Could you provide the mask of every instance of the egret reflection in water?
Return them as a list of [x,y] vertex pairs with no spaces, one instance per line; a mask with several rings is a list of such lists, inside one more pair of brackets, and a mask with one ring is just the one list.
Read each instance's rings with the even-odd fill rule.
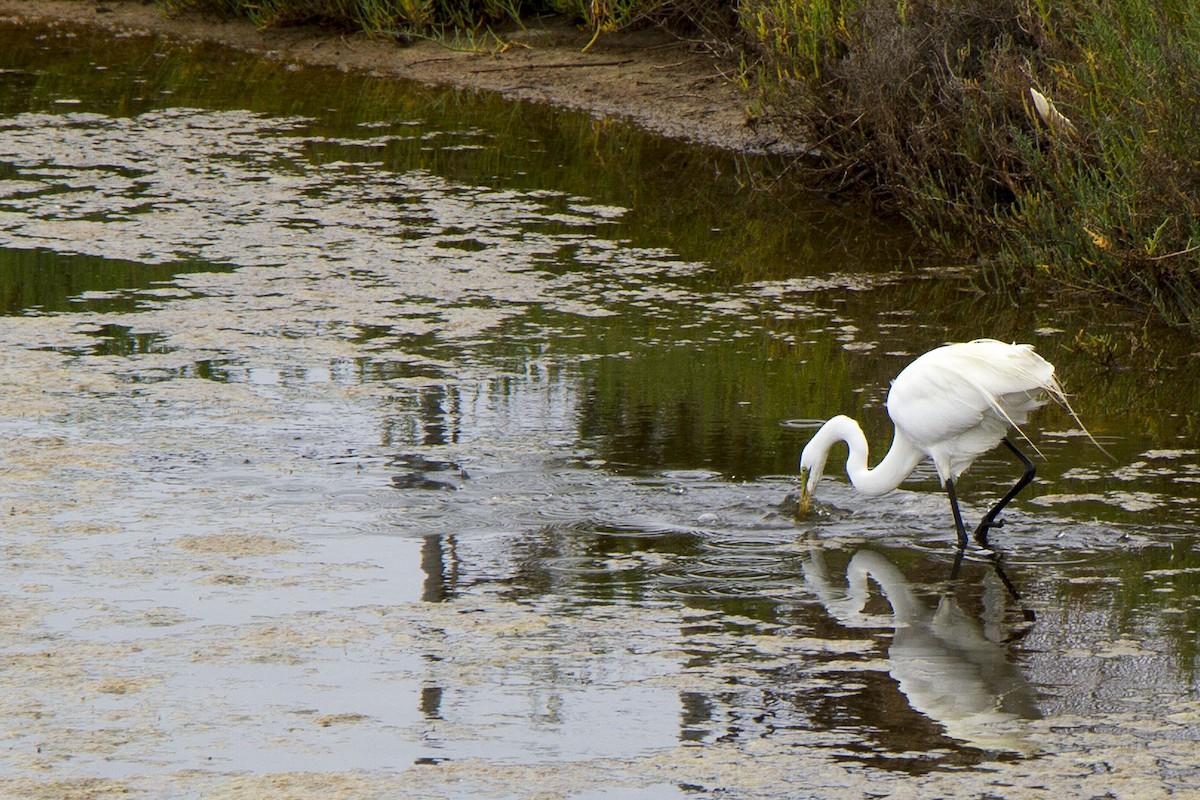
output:
[[[882,554],[862,549],[852,557],[846,569],[846,589],[837,588],[830,579],[820,551],[803,561],[804,579],[828,613],[846,628],[894,627],[894,635],[888,651],[889,672],[913,708],[943,726],[947,735],[984,750],[1028,754],[1038,749],[1030,739],[1024,722],[1041,718],[1032,687],[1008,658],[997,619],[1011,595],[1003,581],[984,581],[986,621],[970,617],[947,591],[932,609],[920,599],[903,573]],[[882,616],[865,612],[871,594],[867,579],[876,582],[891,608],[891,614]]]

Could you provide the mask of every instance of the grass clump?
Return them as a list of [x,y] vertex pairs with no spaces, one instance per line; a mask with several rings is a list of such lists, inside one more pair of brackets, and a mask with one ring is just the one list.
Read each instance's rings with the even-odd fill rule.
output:
[[866,192],[906,215],[930,241],[986,257],[999,283],[1048,277],[1060,283],[1152,306],[1171,322],[1200,327],[1200,103],[1200,8],[1184,0],[1132,0],[1102,5],[1086,0],[747,0],[740,5],[741,21],[760,57],[755,79],[772,114],[790,119],[813,137],[822,177],[833,189]]
[[517,20],[522,10],[522,0],[158,0],[168,10],[174,12],[186,9],[199,10],[224,16],[245,17],[261,28],[314,23],[365,31],[373,34],[386,35],[423,32],[433,29],[475,30],[492,23]]
[[713,5],[703,0],[156,0],[170,12],[191,9],[220,15],[247,18],[260,27],[277,27],[313,23],[364,31],[376,35],[459,35],[501,24],[520,23],[522,19],[542,14],[560,14],[576,19],[593,32],[592,43],[602,34],[632,27],[647,22],[672,24],[683,20],[698,22],[717,15],[729,16],[727,3]]

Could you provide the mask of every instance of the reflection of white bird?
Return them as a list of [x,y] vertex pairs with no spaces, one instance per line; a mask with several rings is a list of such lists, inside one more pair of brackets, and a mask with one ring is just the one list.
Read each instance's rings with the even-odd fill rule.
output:
[[805,447],[800,458],[801,510],[807,512],[811,496],[823,474],[829,450],[838,440],[848,443],[847,473],[856,490],[874,496],[894,490],[926,456],[932,459],[950,500],[960,548],[968,544],[953,482],[981,455],[1002,442],[1025,466],[1023,476],[985,516],[974,532],[978,542],[986,546],[988,529],[1003,524],[996,519],[1003,507],[1034,477],[1035,466],[1006,435],[1009,428],[1023,425],[1031,412],[1052,397],[1075,416],[1054,373],[1054,367],[1035,352],[1032,346],[983,339],[936,348],[913,361],[894,379],[885,404],[896,429],[890,450],[873,470],[867,467],[868,445],[859,423],[841,414],[827,421]]
[[[1025,721],[1041,718],[1032,687],[1010,662],[1004,646],[985,637],[980,623],[967,615],[952,596],[944,594],[933,613],[917,597],[903,574],[881,554],[862,550],[854,555],[846,569],[847,587],[844,593],[833,588],[818,554],[804,564],[805,579],[828,612],[842,624],[852,628],[879,627],[888,623],[896,630],[888,651],[889,671],[913,708],[941,724],[948,735],[984,749],[1029,753],[1036,749],[1029,739]],[[869,596],[868,577],[878,584],[892,609],[891,620],[862,613]]]

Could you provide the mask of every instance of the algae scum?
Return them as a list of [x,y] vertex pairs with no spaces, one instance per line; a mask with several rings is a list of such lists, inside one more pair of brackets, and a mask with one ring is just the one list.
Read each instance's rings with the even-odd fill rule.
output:
[[[1200,784],[1200,692],[1196,691],[1200,450],[1192,343],[1089,311],[983,302],[955,273],[921,265],[903,235],[852,211],[744,190],[746,164],[577,115],[242,58],[204,47],[0,26],[0,289],[4,297],[0,459],[4,503],[0,787],[5,796],[593,798],[947,796],[1157,797]],[[1040,477],[995,535],[1003,568],[977,552],[955,565],[948,509],[928,469],[885,498],[859,499],[837,478],[822,485],[822,513],[799,522],[787,510],[795,459],[815,420],[840,412],[858,415],[882,448],[887,380],[917,351],[982,334],[1033,341],[1059,368],[1084,418],[1117,459],[1109,463],[1054,409],[1037,417]],[[961,487],[975,514],[1017,470],[999,456],[979,463]]]

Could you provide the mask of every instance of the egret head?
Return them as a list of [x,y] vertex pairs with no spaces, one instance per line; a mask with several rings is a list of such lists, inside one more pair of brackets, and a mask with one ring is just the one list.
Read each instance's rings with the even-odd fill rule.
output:
[[822,476],[828,449],[820,446],[815,446],[811,441],[802,452],[799,464],[799,473],[800,489],[799,510],[801,514],[807,514],[811,506],[812,496],[816,486]]

